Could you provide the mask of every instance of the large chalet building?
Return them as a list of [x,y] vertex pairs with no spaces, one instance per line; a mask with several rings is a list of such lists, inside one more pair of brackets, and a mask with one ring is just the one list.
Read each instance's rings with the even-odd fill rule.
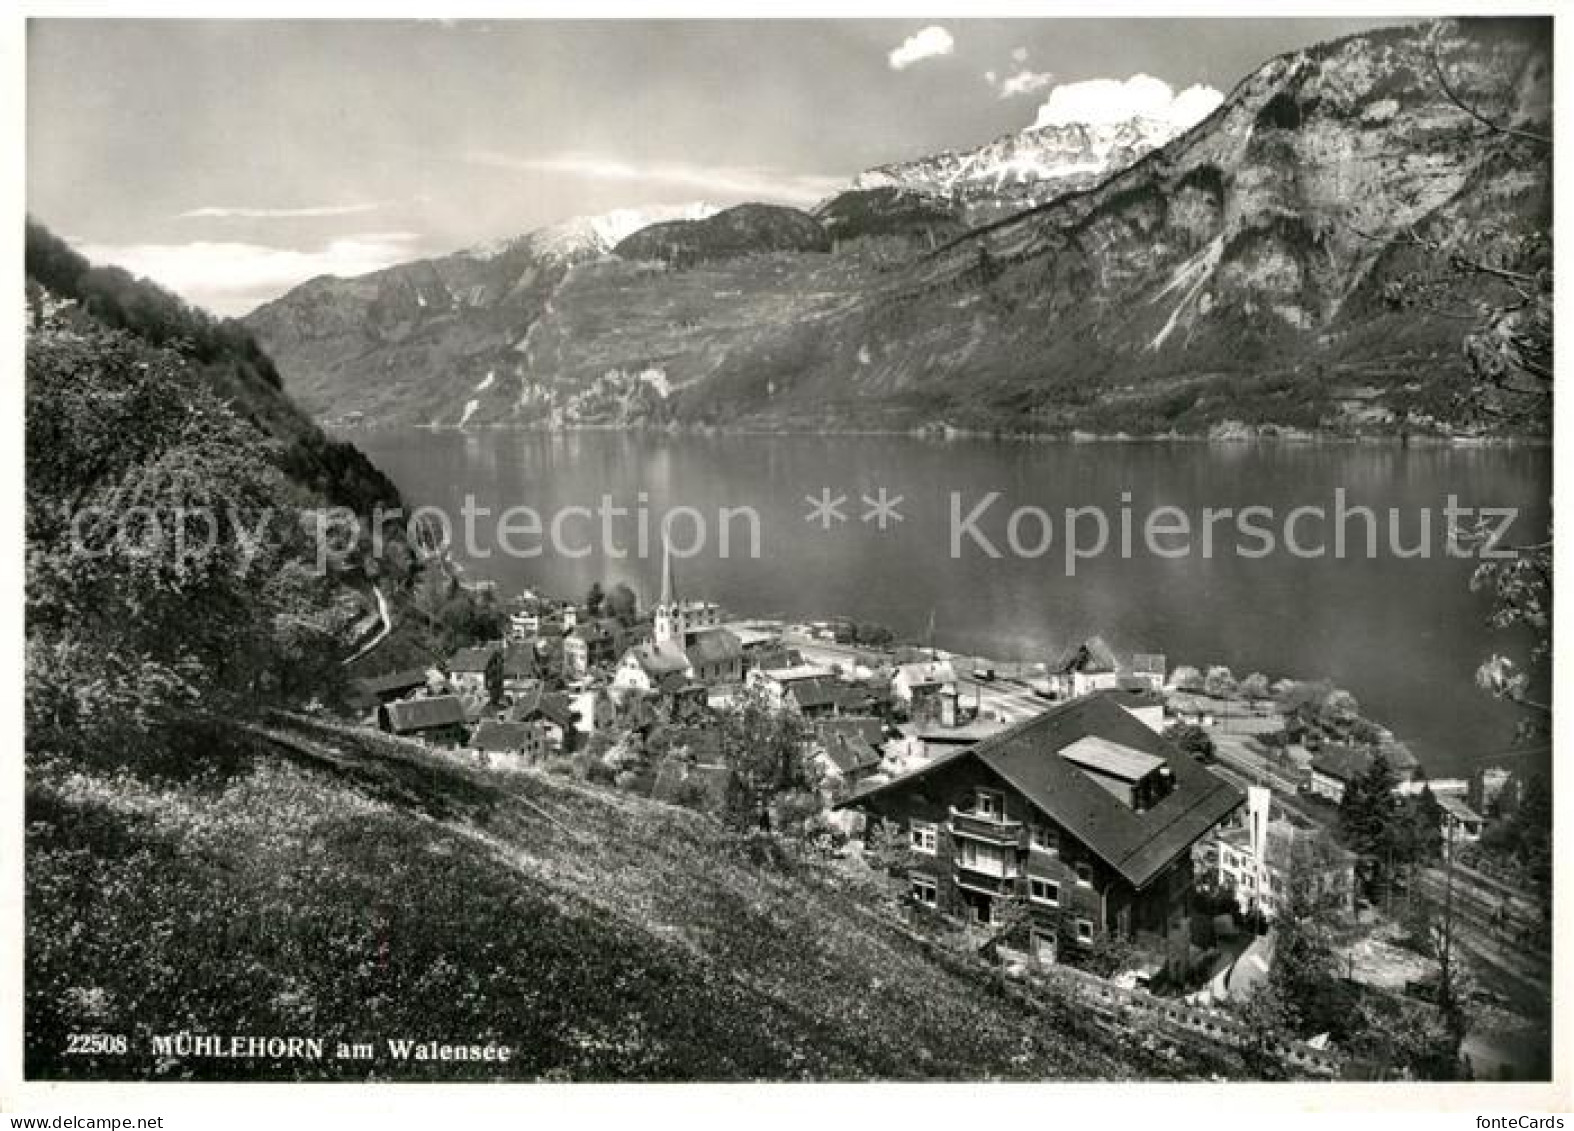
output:
[[892,780],[860,789],[840,804],[897,823],[909,842],[909,889],[915,901],[986,927],[1001,922],[1010,899],[1029,910],[1029,944],[1047,959],[1067,945],[1091,945],[1105,932],[1130,937],[1173,970],[1185,970],[1189,953],[1188,898],[1192,883],[1192,846],[1243,803],[1242,794],[1105,696],[1091,696],[1071,701]]

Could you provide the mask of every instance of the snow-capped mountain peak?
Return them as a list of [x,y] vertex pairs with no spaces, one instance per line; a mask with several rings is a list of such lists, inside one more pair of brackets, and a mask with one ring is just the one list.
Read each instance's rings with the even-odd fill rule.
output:
[[965,205],[974,221],[1040,204],[1067,192],[1091,187],[1184,131],[1184,125],[1171,117],[1139,115],[1115,122],[1086,122],[1040,125],[1009,134],[972,150],[945,151],[914,160],[883,165],[868,170],[856,177],[853,187],[859,190],[894,187],[950,197]]
[[720,208],[707,202],[691,202],[682,204],[616,209],[602,214],[576,217],[532,231],[524,236],[514,237],[469,249],[465,253],[473,258],[486,259],[520,247],[526,247],[537,256],[545,258],[572,259],[605,254],[625,238],[653,224],[677,220],[701,220],[715,214]]

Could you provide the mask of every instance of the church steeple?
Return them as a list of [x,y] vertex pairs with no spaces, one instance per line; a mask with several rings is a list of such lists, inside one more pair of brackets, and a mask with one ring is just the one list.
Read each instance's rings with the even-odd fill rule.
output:
[[670,545],[663,529],[662,536],[663,561],[660,597],[655,609],[653,633],[655,643],[659,645],[669,642],[675,642],[681,646],[685,635],[682,610],[677,597]]
[[676,595],[670,546],[664,529],[662,536],[663,561],[660,600],[660,604],[670,608],[674,606],[676,601]]

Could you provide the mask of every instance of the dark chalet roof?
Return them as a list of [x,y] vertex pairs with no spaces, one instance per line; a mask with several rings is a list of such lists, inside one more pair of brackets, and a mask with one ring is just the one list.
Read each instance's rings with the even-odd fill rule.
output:
[[534,641],[516,641],[505,645],[503,668],[505,678],[516,679],[534,676],[537,669],[537,651]]
[[427,678],[426,668],[416,667],[363,678],[354,681],[355,688],[369,695],[376,695],[416,688],[425,685]]
[[517,694],[508,711],[510,721],[523,724],[537,718],[544,718],[567,730],[574,724],[574,714],[571,702],[565,695],[545,691],[539,683]]
[[[943,755],[918,770],[852,795],[840,805],[854,806],[878,794],[901,790],[910,783],[962,759],[975,758],[1104,861],[1136,889],[1144,887],[1244,800],[1235,788],[1184,754],[1106,697],[1092,696],[1070,701],[963,750]],[[1174,779],[1174,789],[1158,803],[1140,812],[1126,806],[1060,753],[1063,749],[1091,735],[1163,759]]]
[[872,705],[874,697],[867,688],[847,685],[832,677],[812,677],[789,683],[784,694],[790,695],[800,708],[811,708],[830,706],[839,709],[865,709]]
[[827,743],[836,738],[845,739],[858,738],[871,747],[879,747],[885,743],[884,726],[880,719],[872,717],[840,717],[820,720],[814,723],[814,729],[821,742]]
[[448,664],[449,673],[485,673],[493,659],[500,652],[497,645],[486,645],[462,648],[451,657]]
[[465,724],[466,718],[463,702],[456,696],[449,695],[426,698],[401,700],[387,704],[385,708],[391,729],[396,733],[405,733],[445,726]]
[[699,632],[685,650],[691,665],[697,667],[703,664],[723,664],[741,661],[743,654],[742,642],[737,635],[725,628],[715,628]]
[[1341,746],[1326,746],[1314,754],[1310,765],[1314,771],[1343,781],[1352,781],[1365,773],[1372,763],[1370,754],[1365,750]]

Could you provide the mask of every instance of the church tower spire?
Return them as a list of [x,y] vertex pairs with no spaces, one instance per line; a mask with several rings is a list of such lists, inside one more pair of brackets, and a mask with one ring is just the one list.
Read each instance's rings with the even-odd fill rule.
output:
[[662,534],[663,562],[660,599],[660,604],[669,608],[674,606],[676,602],[676,597],[670,544],[664,529]]
[[676,591],[670,546],[664,529],[662,533],[663,562],[660,595],[655,611],[653,633],[654,641],[658,645],[673,641],[682,646],[685,633],[684,617]]

